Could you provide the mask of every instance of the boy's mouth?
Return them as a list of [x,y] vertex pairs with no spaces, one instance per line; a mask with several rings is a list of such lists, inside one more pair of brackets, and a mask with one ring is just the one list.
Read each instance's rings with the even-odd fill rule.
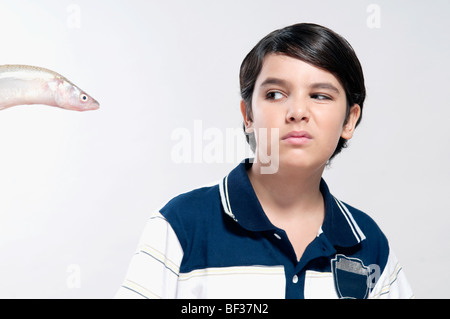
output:
[[308,132],[304,131],[291,131],[291,132],[287,134],[282,137],[282,140],[290,144],[301,145],[303,145],[309,142],[312,138],[312,137]]

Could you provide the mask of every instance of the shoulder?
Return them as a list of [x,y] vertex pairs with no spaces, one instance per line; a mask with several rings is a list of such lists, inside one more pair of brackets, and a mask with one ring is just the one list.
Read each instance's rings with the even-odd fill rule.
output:
[[217,182],[206,186],[199,187],[188,192],[177,195],[165,204],[159,211],[171,226],[184,246],[188,242],[193,235],[203,232],[211,225],[217,223],[218,218],[221,218],[221,214],[222,208],[220,199],[219,186]]
[[366,238],[371,240],[375,240],[375,239],[379,240],[386,241],[387,239],[379,226],[373,218],[367,213],[346,203],[344,203],[346,207],[350,213],[352,218],[354,219],[355,223],[361,230]]
[[219,186],[217,182],[209,185],[200,187],[178,195],[169,200],[160,210],[161,214],[167,219],[190,218],[195,218],[203,214],[204,210],[220,204]]
[[346,203],[344,203],[355,222],[356,227],[359,227],[364,237],[361,243],[361,253],[365,255],[365,259],[371,264],[378,264],[382,270],[386,264],[390,253],[390,248],[388,239],[374,219],[369,214]]
[[359,259],[368,268],[369,272],[368,280],[370,291],[369,298],[411,298],[414,296],[410,286],[406,278],[402,267],[390,246],[387,238],[381,229],[374,220],[366,213],[350,205],[344,203],[349,215],[360,230],[364,237],[359,245],[359,250],[350,257]]

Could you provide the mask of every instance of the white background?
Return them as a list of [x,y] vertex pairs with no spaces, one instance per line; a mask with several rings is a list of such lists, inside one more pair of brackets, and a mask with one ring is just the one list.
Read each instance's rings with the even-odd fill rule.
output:
[[[1,0],[0,5],[0,64],[30,64],[49,68],[64,75],[98,100],[102,107],[97,111],[80,113],[44,106],[18,106],[0,112],[0,298],[111,298],[120,285],[149,214],[177,194],[221,178],[247,154],[243,135],[227,141],[226,128],[240,130],[241,124],[238,72],[241,61],[255,43],[272,30],[300,22],[313,22],[327,26],[344,36],[356,50],[364,69],[368,94],[361,123],[349,148],[336,158],[324,175],[334,195],[371,215],[385,232],[403,265],[417,298],[449,298],[450,226],[449,178],[450,54],[450,2],[445,0],[421,1],[303,0],[149,1],[111,1]],[[171,137],[181,129],[191,133],[192,157],[189,163],[177,163],[172,152],[179,141]],[[195,149],[205,150],[208,145],[221,145],[232,160],[223,157],[221,163],[209,163],[200,155],[199,163],[194,162]],[[214,132],[211,141],[205,132]]]

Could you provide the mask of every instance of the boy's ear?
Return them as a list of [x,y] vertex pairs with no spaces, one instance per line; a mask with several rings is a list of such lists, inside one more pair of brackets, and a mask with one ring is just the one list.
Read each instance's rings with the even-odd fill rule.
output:
[[249,119],[246,109],[245,101],[241,100],[240,107],[243,118],[245,130],[246,133],[252,133],[254,130],[253,126],[253,122]]
[[354,131],[356,127],[356,122],[357,124],[359,117],[360,119],[361,110],[360,106],[358,104],[354,104],[350,109],[350,110],[346,123],[343,128],[343,130],[341,134],[341,137],[347,140],[351,139],[353,135]]

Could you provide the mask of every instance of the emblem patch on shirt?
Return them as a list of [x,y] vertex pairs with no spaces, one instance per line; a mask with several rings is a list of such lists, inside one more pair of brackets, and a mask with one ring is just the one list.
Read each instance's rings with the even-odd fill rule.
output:
[[333,275],[336,292],[340,298],[347,299],[363,299],[367,298],[369,290],[368,281],[370,273],[369,267],[365,266],[361,260],[357,258],[346,257],[345,255],[338,254],[335,259],[331,259],[331,268]]

